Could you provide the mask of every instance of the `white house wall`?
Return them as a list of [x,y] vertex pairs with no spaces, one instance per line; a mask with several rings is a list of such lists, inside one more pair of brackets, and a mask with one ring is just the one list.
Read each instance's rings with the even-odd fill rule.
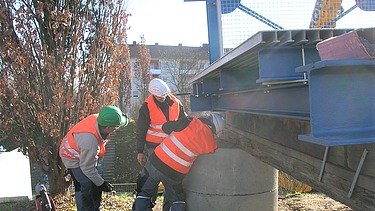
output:
[[9,152],[0,152],[0,182],[0,202],[5,202],[9,201],[18,200],[26,197],[30,199],[32,198],[31,177],[29,159],[24,155],[16,149]]

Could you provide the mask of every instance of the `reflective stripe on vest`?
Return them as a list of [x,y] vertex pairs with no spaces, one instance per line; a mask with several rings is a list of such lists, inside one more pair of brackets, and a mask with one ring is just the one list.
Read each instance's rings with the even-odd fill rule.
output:
[[170,138],[175,145],[188,156],[193,158],[197,156],[197,155],[192,152],[183,145],[172,133],[170,137]]
[[[162,129],[162,125],[167,122],[167,119],[162,111],[157,105],[152,95],[150,95],[146,100],[146,101],[150,116],[150,124],[148,130],[146,134],[146,141],[149,142],[158,144],[161,143],[164,138],[168,136],[168,134],[164,133]],[[169,108],[169,118],[167,118],[171,121],[174,121],[178,119],[179,115],[180,107],[180,102],[176,97],[169,93],[168,97],[173,101],[173,103]]]
[[150,130],[149,131],[148,129],[147,134],[158,137],[164,138],[168,136],[169,135],[163,132],[157,132]]
[[179,157],[175,154],[163,143],[161,143],[160,146],[161,148],[167,155],[180,164],[184,166],[189,167],[192,165],[192,162],[189,162]]
[[60,147],[60,156],[63,157],[75,160],[75,159],[79,159],[80,155],[79,152],[78,152],[72,148],[70,146],[67,138],[65,137],[62,141]]
[[196,158],[200,155],[214,152],[217,147],[217,144],[215,140],[212,132],[210,128],[199,120],[200,119],[193,118],[189,125],[181,131],[177,132],[173,132],[166,138],[163,141],[160,145],[155,148],[154,153],[161,161],[172,169],[178,172],[186,175],[189,171]]
[[60,144],[60,147],[59,152],[60,156],[68,159],[77,160],[79,159],[80,152],[77,147],[75,143],[74,136],[75,133],[90,133],[95,136],[95,137],[98,142],[99,147],[100,149],[98,155],[100,158],[104,156],[105,152],[105,146],[107,142],[107,141],[102,139],[98,131],[97,124],[97,118],[98,114],[92,114],[79,122],[69,130],[67,134],[63,139]]
[[162,129],[162,125],[153,125],[151,123],[149,127],[156,129]]

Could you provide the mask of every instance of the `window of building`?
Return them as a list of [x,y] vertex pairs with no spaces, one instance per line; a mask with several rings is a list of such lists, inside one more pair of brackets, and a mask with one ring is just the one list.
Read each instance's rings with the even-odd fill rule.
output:
[[180,61],[180,68],[178,69],[183,70],[188,70],[192,69],[193,66],[193,62],[189,61]]
[[150,68],[153,69],[159,69],[159,60],[151,60],[150,63]]
[[138,90],[134,90],[136,91],[132,91],[132,97],[137,98],[139,97],[139,93]]
[[205,63],[204,62],[200,62],[199,65],[199,70],[201,70],[205,68]]

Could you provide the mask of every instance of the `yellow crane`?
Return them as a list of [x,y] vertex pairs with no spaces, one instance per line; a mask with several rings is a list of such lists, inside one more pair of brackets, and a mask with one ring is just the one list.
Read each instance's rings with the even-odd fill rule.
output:
[[[339,15],[343,12],[343,10],[341,6],[342,2],[342,0],[317,0],[313,14],[310,24],[310,28],[322,28],[326,26]],[[335,25],[335,23],[329,26],[334,29]]]

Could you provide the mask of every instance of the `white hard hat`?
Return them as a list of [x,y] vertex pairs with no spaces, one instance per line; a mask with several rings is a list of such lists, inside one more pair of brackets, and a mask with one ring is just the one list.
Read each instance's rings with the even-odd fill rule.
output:
[[223,130],[225,125],[225,121],[224,117],[219,114],[215,113],[212,113],[211,115],[212,121],[215,127],[216,134],[218,134]]
[[151,80],[148,87],[148,91],[153,95],[160,97],[164,97],[171,92],[167,84],[162,80],[158,78],[155,78]]

